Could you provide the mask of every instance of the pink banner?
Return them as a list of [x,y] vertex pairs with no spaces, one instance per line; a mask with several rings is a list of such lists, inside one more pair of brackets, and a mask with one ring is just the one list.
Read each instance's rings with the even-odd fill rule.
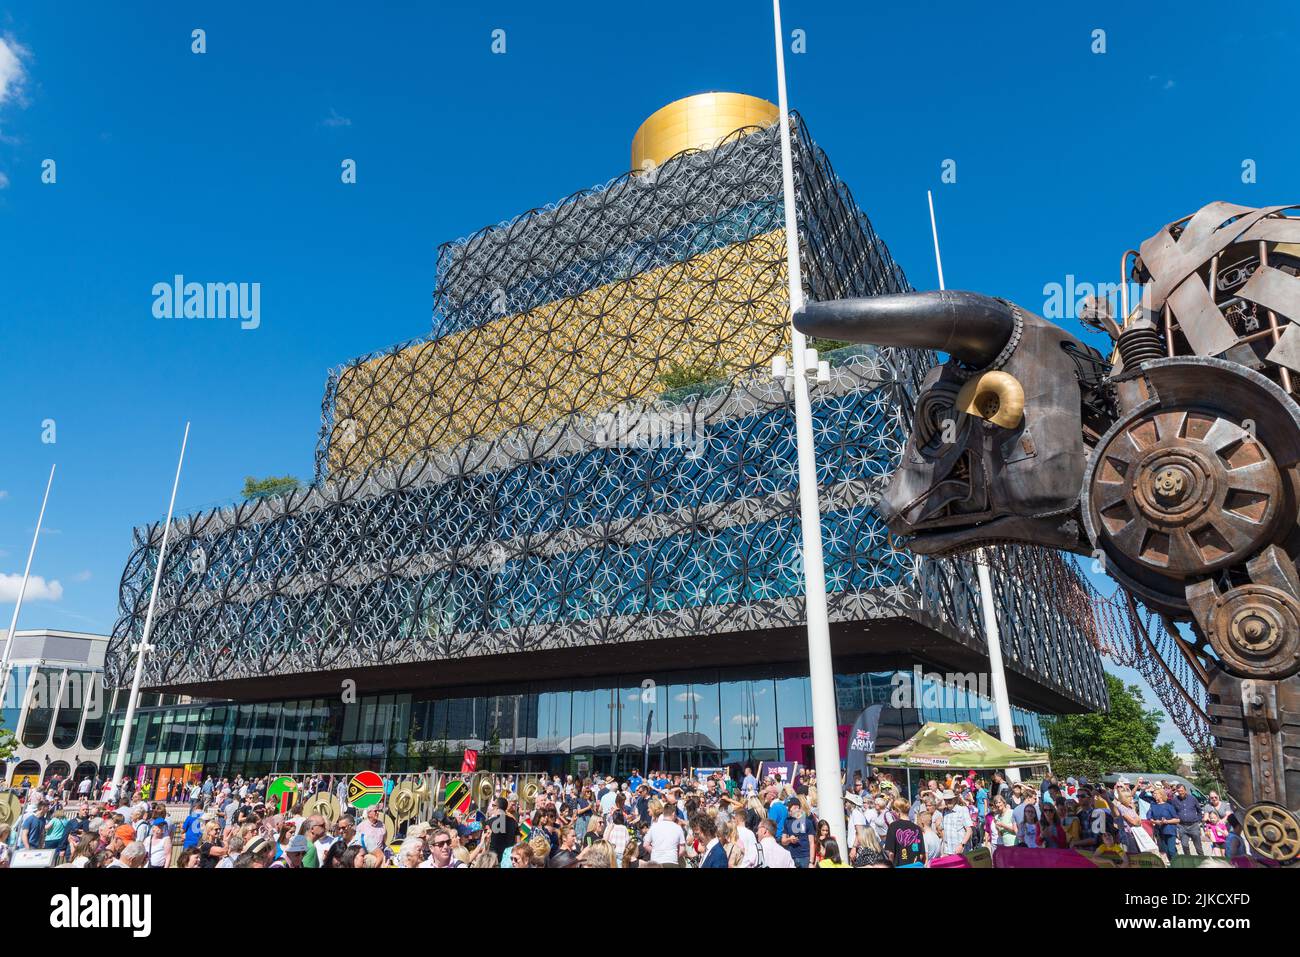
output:
[[957,854],[936,858],[930,861],[928,866],[931,868],[971,868],[971,864],[964,854]]
[[1096,868],[1095,864],[1085,856],[1072,849],[1053,849],[1012,846],[999,846],[993,856],[993,867],[998,868]]
[[[813,731],[811,727],[784,727],[783,734],[784,755],[787,762],[797,762],[802,766],[808,767],[812,766]],[[839,725],[837,729],[839,742],[839,756],[843,761],[848,755],[848,740],[852,725]]]

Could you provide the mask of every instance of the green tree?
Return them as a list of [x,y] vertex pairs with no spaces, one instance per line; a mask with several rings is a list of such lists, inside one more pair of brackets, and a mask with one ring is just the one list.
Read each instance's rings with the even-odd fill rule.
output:
[[827,338],[812,338],[812,344],[818,351],[822,355],[843,348],[845,348],[853,344],[847,341]]
[[17,743],[16,736],[7,729],[0,727],[0,761],[6,761],[13,755],[17,748]]
[[1221,794],[1225,792],[1226,788],[1219,776],[1221,772],[1213,760],[1213,755],[1209,756],[1209,761],[1205,755],[1197,754],[1194,759],[1191,772],[1189,778],[1196,787],[1206,794],[1214,790]]
[[1155,708],[1148,710],[1139,685],[1125,685],[1117,676],[1105,674],[1110,703],[1109,712],[1054,716],[1043,719],[1054,771],[1066,775],[1084,775],[1095,780],[1105,773],[1121,771],[1140,771],[1156,773],[1177,773],[1179,762],[1171,743],[1156,744],[1164,714]]
[[287,475],[277,477],[273,476],[260,479],[248,475],[245,479],[242,495],[247,500],[258,499],[285,494],[301,487],[301,482],[294,476]]
[[723,378],[726,374],[725,368],[720,365],[697,360],[693,362],[683,363],[670,361],[668,368],[659,374],[658,379],[662,388],[669,391],[707,383]]

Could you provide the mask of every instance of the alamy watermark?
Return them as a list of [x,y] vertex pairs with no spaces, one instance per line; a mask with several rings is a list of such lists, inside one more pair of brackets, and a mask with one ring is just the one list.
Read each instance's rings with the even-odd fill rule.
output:
[[164,319],[239,319],[241,329],[252,330],[260,326],[260,282],[187,282],[182,274],[176,274],[171,282],[157,282],[152,287],[154,317]]
[[976,711],[981,720],[996,720],[996,711],[991,692],[989,675],[985,673],[948,673],[924,672],[918,664],[910,671],[898,671],[891,679],[890,706],[894,708],[917,708],[932,713],[941,709],[970,710]]
[[12,669],[0,705],[6,710],[16,710],[22,707],[25,698],[29,699],[30,709],[66,709],[70,711],[84,711],[87,718],[95,720],[104,714],[104,694],[100,683],[93,672],[69,671],[65,683],[62,671],[45,669],[34,666],[18,665]]
[[139,893],[106,893],[82,892],[74,885],[68,893],[57,893],[50,898],[51,913],[49,919],[49,926],[56,929],[128,929],[135,938],[149,937],[151,931],[152,895]]
[[[1126,317],[1121,316],[1125,284],[1118,282],[1092,282],[1078,279],[1072,274],[1066,274],[1064,282],[1046,282],[1042,290],[1044,298],[1042,313],[1043,317],[1050,320],[1072,319],[1077,320],[1088,320],[1096,317],[1100,309],[1108,309],[1108,316],[1116,318],[1121,327]],[[1144,284],[1129,282],[1127,286],[1127,301],[1130,312],[1142,301]]]

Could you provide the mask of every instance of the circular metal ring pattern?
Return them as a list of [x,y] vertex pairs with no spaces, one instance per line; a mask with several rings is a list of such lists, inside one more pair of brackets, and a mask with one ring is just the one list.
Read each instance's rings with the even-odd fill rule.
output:
[[319,815],[330,825],[337,821],[341,813],[341,809],[338,799],[334,794],[327,792],[319,792],[307,800],[304,804],[303,811],[307,817]]
[[1243,816],[1243,834],[1251,848],[1273,860],[1284,863],[1300,858],[1300,821],[1294,813],[1279,805],[1271,803],[1259,803],[1248,807]]
[[0,796],[0,824],[5,824],[12,827],[16,826],[22,814],[22,803],[17,793],[11,792]]
[[1267,585],[1247,584],[1232,589],[1217,599],[1210,617],[1209,639],[1215,650],[1233,672],[1249,677],[1272,679],[1285,677],[1300,668],[1300,603],[1284,591]]
[[419,805],[414,786],[407,781],[395,787],[388,801],[388,813],[399,823],[409,820],[417,814]]
[[1245,560],[1270,540],[1282,493],[1282,476],[1267,449],[1252,433],[1230,419],[1214,413],[1191,410],[1153,411],[1134,419],[1101,449],[1091,485],[1091,505],[1104,539],[1117,551],[1149,570],[1175,579],[1192,578]]

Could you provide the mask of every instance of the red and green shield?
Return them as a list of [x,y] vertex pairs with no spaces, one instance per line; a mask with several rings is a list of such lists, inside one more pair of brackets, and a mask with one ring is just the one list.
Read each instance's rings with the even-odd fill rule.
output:
[[267,799],[268,803],[278,808],[278,813],[287,814],[297,797],[298,785],[291,777],[281,776],[272,781],[267,789]]

